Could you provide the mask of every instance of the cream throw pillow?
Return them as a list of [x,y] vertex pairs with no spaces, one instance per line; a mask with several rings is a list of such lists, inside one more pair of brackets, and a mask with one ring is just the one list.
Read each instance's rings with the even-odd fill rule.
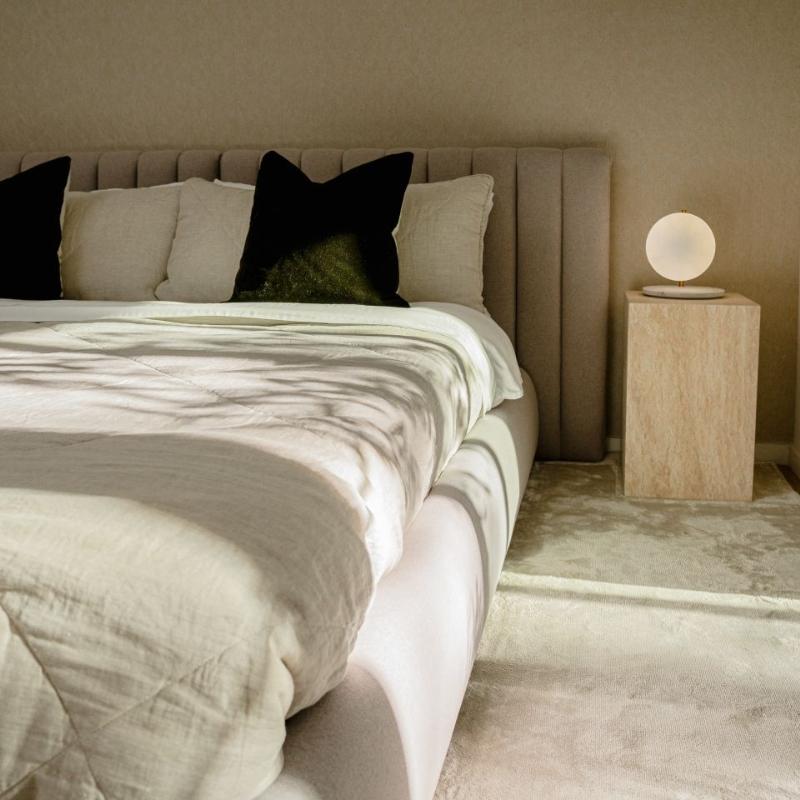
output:
[[166,277],[167,265],[177,221],[180,184],[132,189],[111,189],[88,192],[70,192],[67,198],[62,243],[61,271],[63,294],[65,299],[134,301],[155,299],[155,289]]
[[409,302],[432,301],[457,303],[485,312],[483,301],[483,262],[484,236],[493,202],[493,179],[490,175],[478,174],[441,182],[408,185],[395,237],[398,250],[400,277],[398,293]]
[[[493,200],[493,177],[479,174],[442,182],[408,185],[395,235],[398,250],[400,278],[399,294],[410,302],[433,301],[458,303],[485,312],[483,304],[483,260],[484,236]],[[183,184],[177,228],[168,266],[168,279],[156,289],[158,299],[192,302],[223,302],[230,299],[249,226],[254,192],[254,186],[191,178]]]
[[190,302],[224,302],[230,300],[249,226],[254,194],[253,188],[234,187],[193,177],[185,182],[181,190],[177,227],[167,267],[167,279],[156,288],[157,299]]

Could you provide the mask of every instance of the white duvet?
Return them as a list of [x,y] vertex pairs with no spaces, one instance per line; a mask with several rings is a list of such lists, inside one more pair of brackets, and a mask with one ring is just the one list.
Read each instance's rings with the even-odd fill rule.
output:
[[487,315],[445,304],[410,309],[262,304],[201,305],[0,301],[0,798],[249,800],[280,773],[285,718],[319,699],[339,681],[376,583],[402,553],[403,533],[441,471],[479,416],[504,399],[521,396],[520,377],[511,345]]

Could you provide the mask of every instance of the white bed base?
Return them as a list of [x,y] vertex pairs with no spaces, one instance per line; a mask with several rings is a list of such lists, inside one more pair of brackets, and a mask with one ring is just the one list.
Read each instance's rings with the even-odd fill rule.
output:
[[524,374],[525,395],[521,400],[507,401],[479,421],[438,480],[408,532],[402,561],[382,580],[351,657],[346,680],[314,706],[289,720],[283,774],[258,800],[428,800],[432,799],[471,671],[485,617],[499,577],[524,489],[531,469],[538,432],[537,402],[530,378]]

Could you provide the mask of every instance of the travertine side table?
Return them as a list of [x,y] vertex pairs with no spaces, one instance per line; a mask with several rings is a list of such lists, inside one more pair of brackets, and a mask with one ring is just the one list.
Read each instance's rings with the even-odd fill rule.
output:
[[626,295],[626,347],[624,437],[624,491],[627,496],[740,501],[752,499],[755,434],[760,307],[738,293],[711,300],[682,300],[645,297],[641,292],[629,291]]

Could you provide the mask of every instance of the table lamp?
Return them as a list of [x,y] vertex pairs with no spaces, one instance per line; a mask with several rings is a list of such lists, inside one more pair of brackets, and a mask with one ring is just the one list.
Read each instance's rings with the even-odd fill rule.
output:
[[704,220],[684,210],[663,216],[651,227],[646,240],[646,252],[648,260],[653,268],[660,276],[677,282],[677,285],[657,285],[645,286],[642,291],[646,296],[687,299],[710,299],[724,296],[725,290],[717,287],[689,286],[685,283],[698,277],[708,269],[715,255],[715,240],[712,230]]

